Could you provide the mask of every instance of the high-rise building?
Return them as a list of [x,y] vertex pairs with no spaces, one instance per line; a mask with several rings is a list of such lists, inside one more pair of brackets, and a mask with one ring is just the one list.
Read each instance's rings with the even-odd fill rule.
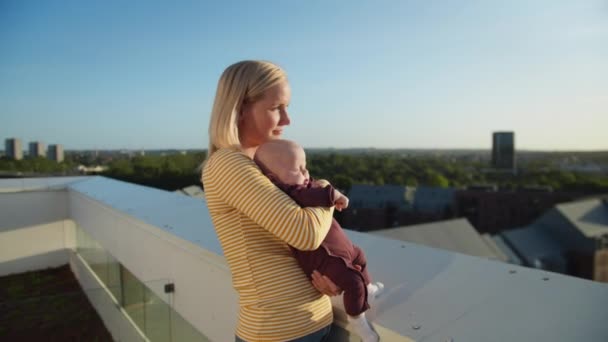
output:
[[64,159],[64,153],[63,146],[58,144],[54,144],[56,145],[49,145],[48,150],[48,158],[57,162],[62,162]]
[[515,147],[514,132],[493,132],[492,163],[493,168],[502,169],[515,170],[516,165],[515,162]]
[[21,140],[17,138],[10,138],[5,140],[5,153],[7,157],[13,159],[17,160],[21,160],[23,157],[23,152],[22,147]]
[[46,157],[46,153],[44,144],[40,142],[30,142],[29,145],[29,157],[31,158],[42,157]]

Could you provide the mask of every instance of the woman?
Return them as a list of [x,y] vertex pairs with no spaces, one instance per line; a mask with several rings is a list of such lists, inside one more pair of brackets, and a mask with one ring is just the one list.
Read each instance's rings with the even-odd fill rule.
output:
[[213,223],[232,274],[233,285],[238,292],[240,308],[235,341],[320,341],[327,336],[333,319],[331,302],[326,295],[336,295],[340,290],[327,278],[314,271],[312,284],[299,267],[290,250],[289,245],[301,250],[313,250],[319,247],[329,229],[332,220],[333,208],[301,208],[288,196],[265,177],[253,161],[257,147],[267,141],[280,138],[283,130],[290,122],[287,110],[290,100],[290,89],[285,72],[273,63],[259,61],[242,61],[228,67],[220,77],[209,126],[210,145],[202,176],[208,206]]

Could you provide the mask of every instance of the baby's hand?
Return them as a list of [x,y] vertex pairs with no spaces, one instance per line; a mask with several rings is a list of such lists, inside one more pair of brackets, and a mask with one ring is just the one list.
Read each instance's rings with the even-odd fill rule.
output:
[[334,203],[336,210],[341,211],[347,208],[349,203],[349,201],[348,197],[347,197],[337,190],[334,189],[334,196],[335,200]]
[[323,186],[322,182],[319,180],[313,180],[311,183],[311,187],[314,188],[322,188]]

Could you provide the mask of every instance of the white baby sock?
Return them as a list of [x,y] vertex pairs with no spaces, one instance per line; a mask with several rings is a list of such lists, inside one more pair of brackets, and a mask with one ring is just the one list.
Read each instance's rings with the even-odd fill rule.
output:
[[384,288],[384,284],[380,282],[375,282],[377,283],[371,283],[367,285],[368,299],[368,303],[371,308],[375,302],[376,298],[383,292]]
[[380,294],[382,292],[384,288],[384,284],[380,282],[375,282],[377,283],[369,283],[367,286],[368,295],[372,295],[376,296]]
[[375,332],[366,318],[364,312],[360,315],[355,317],[349,316],[347,318],[349,323],[353,328],[353,329],[361,338],[363,342],[379,342],[379,337],[376,332]]

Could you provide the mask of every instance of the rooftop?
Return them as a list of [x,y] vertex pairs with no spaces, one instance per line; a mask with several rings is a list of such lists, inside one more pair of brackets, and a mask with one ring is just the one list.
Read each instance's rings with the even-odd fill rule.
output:
[[605,200],[597,198],[580,201],[556,205],[556,209],[574,225],[579,230],[587,237],[599,237],[603,235],[608,235],[608,205]]
[[[190,325],[211,340],[224,341],[232,339],[237,307],[237,296],[231,285],[230,274],[203,200],[97,176],[91,177],[0,180],[0,275],[39,267],[41,260],[69,263],[84,289],[94,288],[93,281],[112,283],[111,271],[104,277],[87,275],[86,255],[81,255],[79,234],[87,235],[108,265],[120,264],[185,320],[178,327]],[[378,306],[369,312],[380,334],[388,341],[576,341],[608,341],[608,327],[603,322],[608,313],[608,285],[555,273],[527,268],[360,232],[347,231],[348,236],[367,253],[371,276],[385,284],[386,292],[378,299]],[[117,334],[100,299],[90,298],[115,339]],[[338,298],[333,298],[337,325],[349,331]],[[172,334],[183,330],[174,326]],[[87,262],[94,264],[95,256]]]
[[394,239],[411,242],[427,246],[460,253],[481,257],[506,261],[506,256],[499,251],[492,248],[466,219],[461,218],[430,223],[414,225],[371,231],[370,233],[379,235]]

